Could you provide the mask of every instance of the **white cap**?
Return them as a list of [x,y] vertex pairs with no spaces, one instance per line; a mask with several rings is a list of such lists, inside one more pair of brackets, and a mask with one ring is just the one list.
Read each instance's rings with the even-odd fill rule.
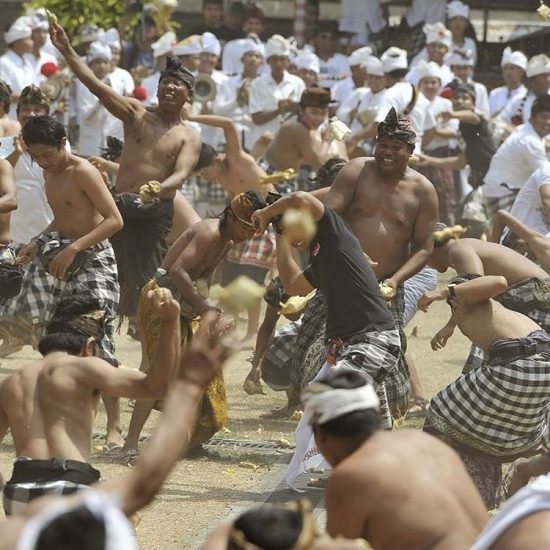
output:
[[395,70],[408,68],[407,53],[405,50],[393,46],[389,48],[382,54],[381,59],[383,65],[384,73],[389,73]]
[[98,59],[112,60],[112,52],[111,48],[107,45],[99,41],[91,42],[88,53],[87,58],[88,64]]
[[310,51],[306,50],[301,50],[298,54],[293,60],[294,65],[299,69],[309,70],[313,71],[318,74],[320,73],[320,61],[316,54]]
[[266,57],[268,58],[272,56],[285,56],[289,57],[291,52],[290,42],[282,36],[277,34],[275,34],[268,39],[266,46]]
[[473,54],[471,50],[466,50],[460,51],[455,49],[452,53],[445,58],[445,64],[452,67],[453,65],[464,66],[474,66],[474,58]]
[[176,44],[173,49],[173,55],[178,56],[193,55],[201,53],[202,49],[202,37],[199,35],[191,35]]
[[219,41],[214,34],[208,32],[202,33],[202,44],[201,53],[205,53],[212,54],[218,56],[221,54],[221,45]]
[[415,65],[414,70],[418,78],[419,82],[425,78],[438,78],[441,82],[442,78],[442,69],[437,63],[433,62],[426,62],[425,60],[421,60]]
[[47,17],[45,8],[40,8],[35,10],[31,9],[27,10],[26,16],[29,17],[30,23],[33,30],[39,29],[47,31],[49,28],[48,18]]
[[20,17],[11,25],[7,32],[5,32],[4,38],[5,42],[9,45],[19,40],[24,39],[31,37],[32,33],[32,29],[30,19],[29,17]]
[[515,65],[525,70],[526,70],[528,62],[527,57],[522,52],[518,51],[514,51],[509,47],[504,49],[501,62],[501,66],[508,65]]
[[94,24],[85,25],[82,29],[81,34],[81,38],[80,36],[82,42],[92,42],[97,41],[102,39],[104,35],[104,30]]
[[252,35],[247,38],[239,40],[240,51],[241,53],[238,59],[242,59],[243,56],[248,53],[253,52],[259,53],[263,57],[265,57],[265,49],[259,38],[254,35]]
[[426,36],[426,44],[437,43],[444,44],[449,50],[452,44],[452,36],[451,31],[447,29],[443,23],[439,22],[434,24],[424,24],[423,30]]
[[528,66],[527,64],[526,74],[529,78],[543,74],[547,74],[550,73],[550,58],[544,54],[538,54],[529,59]]
[[370,56],[367,60],[361,63],[360,65],[366,69],[368,75],[377,76],[384,76],[384,70],[382,61],[374,56]]
[[118,30],[114,28],[111,28],[106,31],[101,40],[105,44],[113,48],[120,50],[121,48],[120,36]]
[[354,50],[348,58],[349,66],[355,66],[360,65],[370,57],[372,56],[373,52],[371,47],[365,46]]
[[151,45],[153,52],[154,58],[158,58],[171,52],[176,44],[177,40],[175,33],[171,32],[167,32]]
[[462,17],[468,19],[470,14],[470,10],[468,6],[462,2],[458,0],[452,0],[447,6],[447,18],[449,19],[455,17]]

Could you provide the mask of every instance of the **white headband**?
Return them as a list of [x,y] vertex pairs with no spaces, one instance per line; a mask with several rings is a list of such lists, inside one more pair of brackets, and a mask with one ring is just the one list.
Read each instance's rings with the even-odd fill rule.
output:
[[302,394],[301,398],[309,424],[316,425],[322,425],[332,420],[353,412],[360,410],[372,409],[379,410],[379,400],[372,385],[368,383],[357,388],[351,389],[335,389],[328,385],[318,382],[314,382],[307,387]]

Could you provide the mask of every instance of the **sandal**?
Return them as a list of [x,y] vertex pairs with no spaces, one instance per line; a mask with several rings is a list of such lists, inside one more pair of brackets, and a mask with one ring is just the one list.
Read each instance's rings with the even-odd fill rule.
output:
[[137,449],[131,449],[124,451],[113,457],[112,462],[114,464],[124,465],[129,466],[135,466],[139,457],[139,453]]
[[122,446],[114,443],[109,443],[105,445],[104,445],[102,450],[101,452],[101,456],[108,457],[115,457],[119,455],[121,450],[122,450]]
[[[410,401],[409,406],[405,414],[405,419],[414,418],[425,418],[427,414],[427,411],[429,403],[428,399],[420,398],[416,398]],[[411,410],[416,409],[417,410]]]

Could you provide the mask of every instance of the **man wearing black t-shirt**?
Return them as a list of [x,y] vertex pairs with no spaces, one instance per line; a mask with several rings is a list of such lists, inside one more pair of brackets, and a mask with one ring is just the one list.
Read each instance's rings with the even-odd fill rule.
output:
[[[379,393],[385,403],[384,378],[395,373],[400,353],[400,338],[392,315],[381,294],[378,281],[357,238],[338,214],[309,193],[297,192],[284,197],[267,207],[254,213],[251,219],[259,229],[264,230],[273,219],[289,209],[308,210],[317,224],[317,231],[311,241],[290,242],[286,237],[278,237],[277,254],[279,274],[286,291],[291,295],[306,295],[316,288],[323,292],[327,305],[326,337],[330,344],[327,362],[335,367],[361,370],[378,388]],[[291,247],[309,250],[310,263],[303,272],[295,260]],[[391,426],[391,419],[386,407],[386,418]]]

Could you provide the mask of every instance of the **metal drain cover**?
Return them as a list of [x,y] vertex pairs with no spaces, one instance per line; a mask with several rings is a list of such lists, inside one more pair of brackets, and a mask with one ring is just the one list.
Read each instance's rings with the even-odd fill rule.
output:
[[293,452],[294,448],[290,448],[276,441],[261,441],[247,440],[225,439],[215,439],[211,439],[203,445],[208,447],[234,449],[240,449],[248,451],[270,451],[279,452],[284,451],[289,452]]

